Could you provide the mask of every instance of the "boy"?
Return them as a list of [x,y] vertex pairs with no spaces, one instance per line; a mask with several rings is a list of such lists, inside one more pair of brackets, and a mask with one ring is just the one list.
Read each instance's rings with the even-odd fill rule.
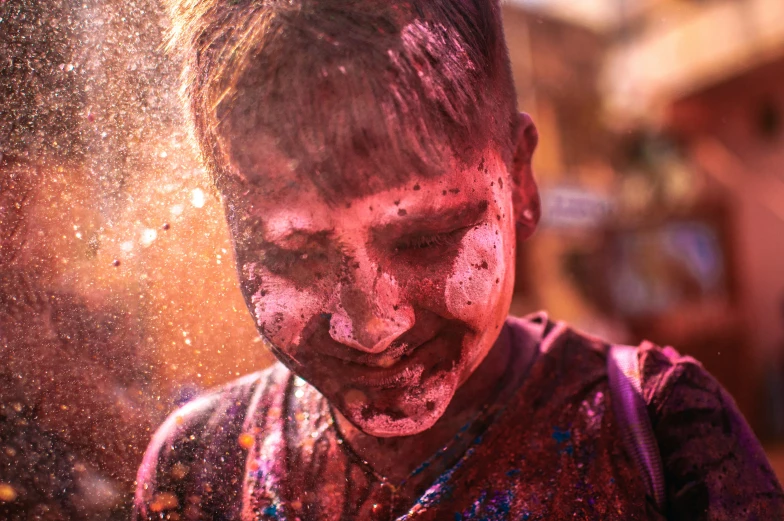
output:
[[609,395],[606,346],[540,314],[523,320],[507,317],[513,287],[515,243],[533,233],[540,213],[530,162],[538,137],[529,117],[517,112],[497,0],[235,0],[186,1],[174,6],[175,44],[188,58],[187,94],[201,150],[222,197],[233,243],[242,292],[260,331],[281,363],[192,402],[173,414],[154,436],[138,475],[136,519],[423,519],[776,519],[784,513],[781,490],[756,439],[726,393],[694,360],[646,343],[638,349],[642,390],[663,460],[667,502],[658,509],[646,494],[645,480],[624,449]]

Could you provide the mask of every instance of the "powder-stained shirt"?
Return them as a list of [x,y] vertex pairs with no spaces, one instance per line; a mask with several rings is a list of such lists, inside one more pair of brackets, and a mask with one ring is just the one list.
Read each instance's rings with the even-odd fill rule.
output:
[[[352,451],[340,434],[329,403],[320,393],[280,364],[244,378],[192,402],[170,416],[152,440],[138,475],[135,519],[286,520],[563,520],[784,520],[784,495],[761,447],[728,393],[693,359],[646,342],[638,348],[643,393],[662,457],[667,491],[667,512],[659,512],[647,496],[642,478],[626,452],[611,405],[606,366],[608,344],[537,315],[506,321],[516,344],[536,350],[526,378],[512,397],[484,425],[467,427],[456,434],[455,441],[426,463],[428,481],[412,479],[410,483],[389,483]],[[460,447],[456,455],[448,447]]]

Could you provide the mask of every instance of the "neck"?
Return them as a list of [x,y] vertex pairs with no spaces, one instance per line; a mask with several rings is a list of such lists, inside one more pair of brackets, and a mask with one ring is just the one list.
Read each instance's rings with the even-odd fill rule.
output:
[[[377,473],[395,483],[404,479],[424,461],[451,440],[461,427],[467,423],[482,407],[503,395],[518,378],[503,378],[508,371],[519,374],[518,368],[509,368],[513,360],[509,329],[504,328],[496,342],[480,365],[458,389],[445,412],[435,425],[424,432],[409,436],[382,438],[367,435],[355,427],[337,411],[335,411],[336,421],[347,442],[356,453],[368,462]],[[506,380],[500,388],[498,383]]]

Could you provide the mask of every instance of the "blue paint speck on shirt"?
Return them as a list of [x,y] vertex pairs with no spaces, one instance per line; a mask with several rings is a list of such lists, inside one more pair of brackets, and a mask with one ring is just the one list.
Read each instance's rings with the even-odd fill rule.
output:
[[565,443],[571,439],[571,431],[567,429],[563,430],[559,429],[558,427],[554,427],[552,437],[557,443]]

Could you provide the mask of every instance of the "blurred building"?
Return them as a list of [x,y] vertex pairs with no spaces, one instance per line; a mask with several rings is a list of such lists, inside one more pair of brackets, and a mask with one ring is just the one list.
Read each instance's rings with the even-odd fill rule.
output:
[[[770,421],[781,395],[771,392],[781,376],[779,365],[784,328],[782,305],[784,298],[784,271],[780,268],[784,247],[784,133],[781,126],[784,113],[784,24],[784,2],[768,0],[694,2],[665,0],[649,2],[625,20],[606,61],[604,76],[607,114],[622,128],[652,128],[675,143],[686,164],[705,179],[705,190],[725,205],[726,265],[731,266],[737,298],[725,318],[718,317],[708,327],[720,331],[725,323],[739,320],[742,335],[733,349],[739,351],[717,366],[719,376],[737,380],[736,396],[762,435],[782,434],[782,426]],[[720,358],[707,347],[703,357]],[[758,383],[767,381],[767,388],[760,389]]]
[[523,109],[534,113],[542,137],[536,165],[546,213],[540,233],[524,250],[521,262],[535,276],[524,278],[517,304],[520,308],[545,307],[556,315],[617,341],[655,340],[697,357],[729,389],[759,434],[766,438],[784,433],[784,386],[779,367],[784,341],[784,271],[779,268],[784,250],[784,153],[782,127],[784,97],[784,4],[779,0],[722,1],[634,0],[573,2],[557,0],[517,0],[506,7],[507,33]]
[[601,119],[602,98],[599,89],[601,66],[609,41],[603,34],[548,13],[535,12],[507,4],[503,15],[520,109],[530,113],[538,127],[540,138],[534,161],[534,168],[543,200],[543,218],[539,232],[530,240],[520,245],[515,298],[512,313],[518,315],[538,309],[546,309],[555,318],[566,320],[596,334],[608,335],[617,340],[625,339],[624,331],[618,331],[618,322],[585,297],[583,289],[573,279],[568,260],[594,247],[608,213],[615,180],[609,159],[614,153],[615,139]]

